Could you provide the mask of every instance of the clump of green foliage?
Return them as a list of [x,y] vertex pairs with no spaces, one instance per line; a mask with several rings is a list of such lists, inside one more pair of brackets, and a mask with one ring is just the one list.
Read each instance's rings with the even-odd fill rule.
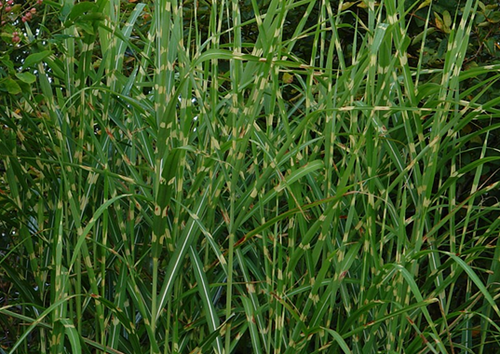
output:
[[[0,116],[0,329],[0,353],[248,353],[488,353],[500,348],[500,310],[498,304],[500,274],[499,135],[500,100],[495,94],[500,80],[498,5],[468,0],[449,7],[447,1],[322,1],[308,0],[136,1],[98,0],[94,2],[44,1],[44,13],[36,30],[25,22],[18,62],[13,61],[12,37],[0,59],[12,63],[3,76]],[[22,82],[14,92],[5,85],[6,77]]]

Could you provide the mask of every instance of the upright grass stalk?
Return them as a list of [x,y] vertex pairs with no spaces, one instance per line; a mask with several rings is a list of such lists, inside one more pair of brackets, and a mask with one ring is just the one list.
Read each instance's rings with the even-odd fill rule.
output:
[[[10,301],[0,309],[2,323],[19,324],[9,352],[36,352],[169,353],[373,353],[438,353],[485,352],[499,348],[500,330],[498,300],[498,233],[497,170],[498,98],[487,98],[500,79],[498,64],[466,69],[464,65],[478,2],[467,0],[457,12],[447,40],[447,52],[441,68],[424,69],[423,53],[411,45],[413,13],[418,6],[428,6],[425,28],[433,27],[435,4],[367,0],[358,3],[306,0],[181,2],[165,0],[128,4],[115,0],[76,3],[66,0],[51,5],[60,16],[60,32],[41,34],[50,40],[47,49],[31,35],[33,52],[24,69],[35,73],[38,81],[18,100],[2,96],[0,155],[5,170],[1,175],[2,224],[10,243],[1,249],[0,270],[15,291],[5,295]],[[471,85],[470,78],[483,76]]]

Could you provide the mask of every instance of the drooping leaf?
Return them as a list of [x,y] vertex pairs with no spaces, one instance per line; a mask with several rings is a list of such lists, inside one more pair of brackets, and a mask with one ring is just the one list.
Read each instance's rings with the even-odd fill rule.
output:
[[2,81],[0,83],[7,91],[9,93],[14,95],[18,94],[22,92],[21,88],[16,80],[11,79],[13,78],[7,77],[9,78],[6,78]]

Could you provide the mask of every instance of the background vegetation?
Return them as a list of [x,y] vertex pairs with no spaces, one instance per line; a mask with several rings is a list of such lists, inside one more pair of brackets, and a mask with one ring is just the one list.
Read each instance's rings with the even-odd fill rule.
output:
[[488,353],[500,350],[499,284],[500,272],[499,143],[500,9],[494,1],[331,1],[307,0],[137,1],[101,0],[85,2],[43,0],[35,2],[2,1],[0,57],[0,320],[0,353],[338,353]]

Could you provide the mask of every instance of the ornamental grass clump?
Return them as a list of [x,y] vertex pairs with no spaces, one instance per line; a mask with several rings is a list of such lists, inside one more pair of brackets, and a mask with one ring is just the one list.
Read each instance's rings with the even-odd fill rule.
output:
[[[439,4],[392,0],[352,2],[297,0],[184,2],[161,0],[150,2],[99,1],[47,3],[47,24],[36,33],[26,26],[29,49],[21,70],[36,77],[21,93],[8,92],[1,97],[0,289],[1,352],[15,353],[249,353],[486,353],[498,350],[500,337],[498,297],[500,270],[498,182],[499,102],[491,92],[499,85],[500,63],[473,63],[469,58],[478,1],[463,1],[446,20],[449,31],[435,31]],[[444,42],[442,58],[430,64],[428,42]]]

